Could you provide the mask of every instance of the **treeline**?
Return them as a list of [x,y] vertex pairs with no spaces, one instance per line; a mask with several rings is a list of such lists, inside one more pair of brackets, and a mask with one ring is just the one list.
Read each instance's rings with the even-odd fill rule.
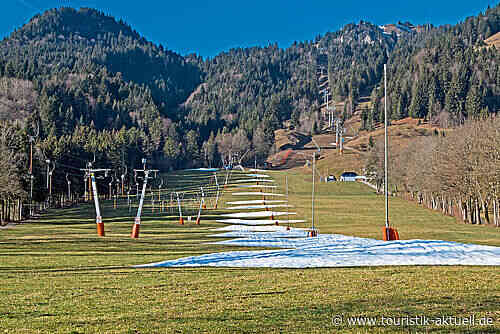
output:
[[7,221],[13,220],[19,217],[20,200],[27,198],[29,186],[26,185],[29,181],[23,171],[25,170],[26,158],[23,145],[25,144],[21,129],[2,123],[0,123],[0,215],[0,223]]
[[[78,125],[72,133],[60,135],[50,134],[43,138],[34,137],[33,146],[33,202],[42,202],[48,200],[49,190],[46,185],[50,169],[50,191],[53,199],[67,193],[67,181],[71,182],[72,193],[83,195],[85,186],[84,173],[80,170],[86,167],[87,163],[93,162],[95,167],[113,169],[105,181],[98,183],[99,193],[108,193],[107,182],[118,181],[123,173],[127,189],[134,184],[133,169],[142,166],[141,159],[148,156],[148,162],[164,171],[188,167],[219,166],[221,161],[225,164],[235,164],[245,161],[264,159],[270,150],[269,132],[260,127],[255,130],[252,142],[243,129],[233,133],[221,131],[216,136],[212,135],[203,145],[198,141],[199,135],[195,130],[188,131],[184,139],[180,137],[174,123],[164,125],[168,132],[148,133],[136,127],[98,131],[94,126]],[[30,196],[30,137],[37,133],[36,122],[25,126],[18,121],[2,121],[0,125],[0,201],[1,208],[0,219],[3,222],[19,217],[20,203],[26,203]]]
[[[419,202],[429,208],[437,210],[471,224],[493,224],[500,228],[500,117],[490,117],[480,120],[468,120],[461,126],[451,130],[443,131],[436,130],[434,136],[423,137],[410,143],[409,147],[403,152],[393,153],[389,150],[389,166],[390,188],[396,193],[405,197]],[[374,175],[379,186],[383,183],[384,176],[383,161],[383,143],[377,143],[371,154],[368,165],[368,170]]]

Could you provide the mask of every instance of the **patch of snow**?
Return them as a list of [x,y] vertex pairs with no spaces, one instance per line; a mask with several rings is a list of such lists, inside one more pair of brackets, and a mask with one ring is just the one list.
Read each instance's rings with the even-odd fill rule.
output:
[[270,176],[269,175],[261,174],[247,174],[245,175],[253,178],[270,178]]
[[241,188],[277,188],[277,186],[265,185],[237,185],[234,187]]
[[305,220],[291,220],[293,219],[287,220],[258,220],[230,219],[223,219],[219,220],[216,220],[216,222],[224,223],[229,224],[235,224],[249,226],[270,225],[276,225],[276,223],[284,225],[290,224],[301,223],[305,222]]
[[194,169],[187,169],[184,171],[193,171],[210,172],[215,172],[219,170],[218,168],[198,168]]
[[243,179],[239,180],[235,180],[234,183],[242,183],[259,182],[274,182],[273,180],[265,179]]
[[[262,226],[264,225],[245,225],[247,226],[239,225],[230,225],[219,228],[212,230],[215,231],[237,231],[258,232],[269,232],[282,231],[286,231],[287,227],[286,226],[268,225]],[[297,228],[295,228],[295,230],[300,230]]]
[[226,202],[227,205],[238,205],[253,204],[257,204],[276,203],[287,203],[287,201],[285,200],[249,200],[247,201],[240,201]]
[[248,218],[253,217],[257,218],[264,217],[278,216],[287,215],[296,215],[296,213],[294,212],[280,212],[264,211],[261,211],[257,212],[243,212],[227,214],[223,214],[221,215],[222,217],[235,218]]
[[266,247],[279,248],[271,250],[222,252],[189,257],[142,265],[136,267],[194,267],[203,266],[226,267],[255,267],[288,268],[339,267],[411,265],[473,265],[500,266],[500,247],[478,245],[436,240],[403,240],[386,242],[379,240],[347,236],[336,234],[321,234],[317,237],[305,237],[306,231],[297,229],[285,230],[279,227],[272,227],[269,231],[257,232],[247,227],[226,227],[227,232],[215,236],[220,237],[233,237],[237,239],[216,242],[216,244],[244,247]]
[[232,210],[236,210],[255,209],[264,209],[268,208],[287,207],[292,207],[291,205],[285,204],[278,204],[274,205],[252,205],[242,206],[228,207],[227,209]]
[[257,192],[235,192],[237,193],[232,193],[232,195],[237,196],[275,196],[286,196],[282,194],[271,193]]

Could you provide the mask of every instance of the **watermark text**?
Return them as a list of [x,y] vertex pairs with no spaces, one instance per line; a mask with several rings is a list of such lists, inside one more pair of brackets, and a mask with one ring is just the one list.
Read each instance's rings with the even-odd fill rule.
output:
[[464,316],[455,316],[449,315],[432,317],[423,315],[409,316],[379,316],[375,317],[357,316],[346,316],[339,314],[332,317],[332,324],[335,326],[364,327],[377,326],[391,326],[402,327],[425,326],[452,327],[492,326],[495,324],[495,320],[491,317],[477,317],[476,315]]

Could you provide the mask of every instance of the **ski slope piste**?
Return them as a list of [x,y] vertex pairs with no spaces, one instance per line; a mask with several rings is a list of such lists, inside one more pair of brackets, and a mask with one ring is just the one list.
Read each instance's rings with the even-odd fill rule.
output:
[[[217,229],[220,233],[211,236],[234,239],[215,242],[215,244],[245,247],[274,248],[269,250],[220,252],[136,266],[137,267],[197,267],[201,266],[222,267],[297,268],[377,266],[416,265],[489,265],[500,266],[500,247],[478,245],[436,240],[409,240],[385,241],[334,234],[321,234],[316,237],[308,237],[308,230],[283,226],[269,225],[277,222],[273,216],[295,215],[297,213],[262,211],[258,212],[242,212],[220,215],[225,218],[216,222],[234,224]],[[269,201],[252,200],[231,202],[227,204],[252,204],[244,209],[261,209],[254,204],[266,205]],[[233,192],[232,196],[256,196],[260,195],[275,196],[285,196],[281,194],[254,192]],[[262,174],[246,174],[252,178],[265,179],[270,177]],[[262,218],[273,217],[266,220],[242,219],[240,218]],[[289,224],[293,221],[283,220],[281,222]],[[237,210],[243,207],[232,207]]]
[[500,247],[478,245],[436,240],[401,240],[388,242],[379,240],[334,234],[321,234],[315,238],[306,237],[307,230],[293,228],[288,230],[283,226],[255,226],[231,225],[218,229],[224,233],[213,235],[213,237],[232,238],[236,239],[215,242],[216,244],[246,247],[277,248],[270,250],[246,251],[232,251],[195,256],[136,266],[137,267],[197,267],[201,266],[220,267],[292,268],[346,267],[369,266],[431,265],[463,265],[500,266]]

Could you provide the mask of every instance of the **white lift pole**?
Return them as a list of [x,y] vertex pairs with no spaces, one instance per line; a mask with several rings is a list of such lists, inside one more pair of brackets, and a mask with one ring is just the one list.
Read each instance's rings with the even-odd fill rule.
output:
[[217,177],[217,173],[215,171],[214,173],[214,177],[215,179],[217,192],[216,193],[216,199],[214,209],[217,209],[219,197],[219,185]]
[[196,221],[197,226],[198,225],[200,224],[201,216],[201,211],[203,206],[204,200],[204,196],[203,187],[200,187],[201,192],[200,195],[200,202],[199,209]]
[[89,161],[87,169],[82,169],[80,170],[85,171],[87,178],[90,177],[92,187],[92,191],[94,200],[96,215],[97,232],[99,236],[105,236],[104,225],[102,218],[100,209],[98,193],[96,181],[96,173],[104,172],[106,177],[111,170],[109,169],[92,169],[92,163]]
[[385,93],[384,106],[385,121],[384,132],[385,143],[384,158],[384,162],[385,178],[384,182],[385,202],[385,224],[387,230],[389,227],[389,216],[388,218],[389,213],[388,196],[388,140],[387,123],[388,125],[387,118],[387,66],[388,65],[384,64],[384,89]]
[[312,176],[312,194],[311,198],[312,202],[312,222],[311,229],[308,234],[311,237],[315,237],[317,236],[317,232],[315,228],[314,221],[315,214],[314,213],[314,205],[315,185],[315,170],[316,152],[313,152],[313,158],[312,169],[313,167]]
[[288,175],[285,175],[286,190],[287,206],[287,230],[290,230],[290,224],[289,203],[289,194],[288,179]]
[[180,193],[176,192],[177,201],[178,205],[179,215],[179,223],[182,225],[184,225],[184,222],[182,214],[181,204],[179,194]]
[[100,210],[98,194],[97,189],[95,176],[94,172],[91,172],[90,174],[92,186],[93,195],[95,204],[96,217],[96,221],[98,234],[100,236],[104,236],[105,234],[104,229],[104,225],[102,221],[102,218]]
[[133,238],[137,238],[139,237],[139,233],[141,221],[141,217],[144,200],[146,192],[147,182],[148,178],[152,178],[149,176],[151,172],[155,173],[159,171],[157,170],[147,170],[146,167],[146,159],[142,159],[142,162],[144,167],[142,170],[138,170],[134,169],[134,173],[143,172],[144,174],[144,180],[141,195],[139,204],[131,236]]

